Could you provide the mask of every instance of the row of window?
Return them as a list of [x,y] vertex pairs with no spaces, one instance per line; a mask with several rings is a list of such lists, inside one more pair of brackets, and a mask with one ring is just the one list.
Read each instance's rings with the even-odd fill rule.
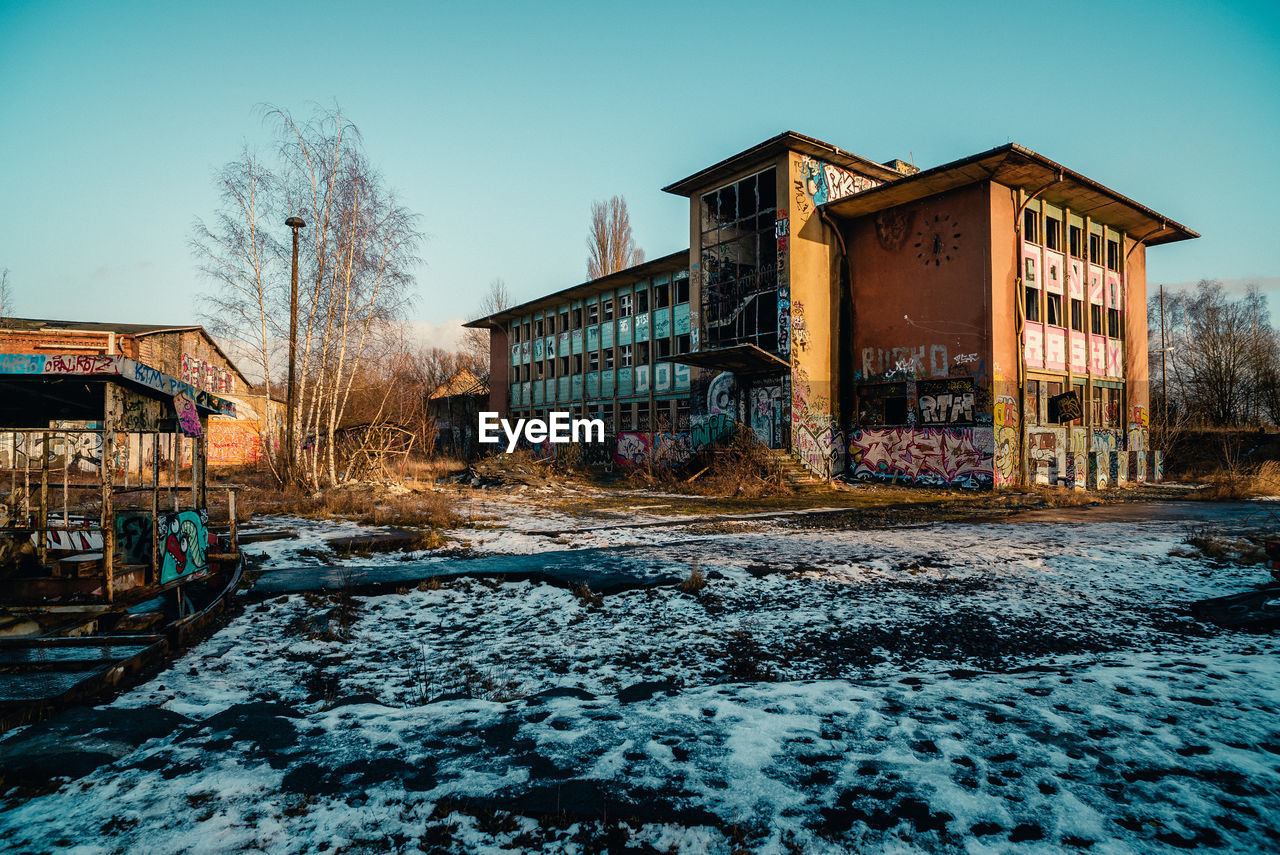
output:
[[[540,319],[513,324],[510,331],[512,342],[517,343],[572,330],[594,325],[602,321],[612,321],[615,316],[615,302],[612,296],[581,307],[562,310],[558,315],[552,314]],[[652,290],[652,305],[654,310],[687,303],[690,298],[688,274],[681,274],[674,282],[655,285]],[[624,318],[636,314],[644,314],[650,311],[650,288],[639,288],[631,294],[620,294],[617,299],[617,317]]]
[[[1073,426],[1099,429],[1120,427],[1123,409],[1122,389],[1093,385],[1091,399],[1086,390],[1086,384],[1080,380],[1071,385],[1083,407],[1084,418],[1067,423]],[[1055,426],[1062,424],[1050,401],[1063,393],[1064,385],[1061,381],[1052,381],[1028,379],[1025,386],[1024,416],[1029,426]]]
[[690,353],[692,336],[685,334],[634,344],[624,344],[584,353],[561,356],[514,367],[513,382],[521,382],[574,375],[605,370],[651,364],[655,362],[669,359],[674,355]]
[[[589,403],[569,410],[578,418],[599,418],[604,422],[606,437],[625,431],[687,432],[690,428],[690,401],[688,397],[674,399],[661,399],[653,401],[624,401]],[[521,418],[533,417],[547,419],[550,410],[518,410],[514,415]],[[565,407],[556,411],[565,411]]]
[[[1070,319],[1063,316],[1063,294],[1045,293],[1045,322],[1053,326],[1064,327],[1069,319],[1071,329],[1078,332],[1084,332],[1084,301],[1080,299],[1069,299]],[[1040,302],[1041,289],[1027,285],[1025,289],[1025,317],[1028,322],[1041,322]],[[1124,340],[1124,327],[1121,322],[1120,311],[1116,308],[1107,308],[1105,312],[1105,334],[1110,338]],[[1096,304],[1090,304],[1090,331],[1095,335],[1104,333],[1103,316],[1103,307]]]
[[[1042,245],[1051,250],[1063,251],[1063,220],[1059,217],[1047,212],[1042,218],[1042,212],[1034,206],[1028,206],[1024,213],[1023,233],[1026,241]],[[1085,259],[1084,225],[1069,224],[1066,230],[1067,251],[1071,257]],[[1092,264],[1103,264],[1104,250],[1103,233],[1091,233],[1088,237],[1087,249],[1088,259]],[[1105,242],[1105,266],[1112,271],[1120,271],[1121,254],[1119,240],[1108,237]]]

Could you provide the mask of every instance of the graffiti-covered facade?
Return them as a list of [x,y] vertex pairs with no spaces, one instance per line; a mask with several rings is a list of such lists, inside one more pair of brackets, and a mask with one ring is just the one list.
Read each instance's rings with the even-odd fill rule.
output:
[[597,280],[574,286],[475,323],[491,328],[490,409],[518,418],[544,417],[556,410],[604,421],[609,447],[589,448],[585,453],[602,457],[589,462],[627,465],[643,462],[656,455],[668,460],[687,457],[690,439],[690,368],[677,360],[692,350],[695,333],[691,325],[690,278],[686,252],[681,251]]
[[[769,446],[790,452],[817,476],[940,486],[997,487],[1042,483],[1093,489],[1156,477],[1159,457],[1149,443],[1145,255],[1147,247],[1196,237],[1195,233],[1077,173],[1013,143],[923,172],[899,160],[878,163],[799,134],[785,133],[663,188],[690,200],[687,347],[673,350],[672,361],[688,370],[664,403],[687,415],[688,447],[723,436],[734,424],[746,424]],[[511,353],[509,365],[519,373],[510,317],[482,319]],[[533,412],[514,379],[507,399],[491,402],[518,414]],[[672,422],[683,435],[686,420]]]
[[263,438],[272,435],[271,425],[279,423],[281,406],[251,384],[203,327],[17,318],[6,318],[0,326],[0,353],[32,353],[66,351],[90,355],[127,357],[206,392],[235,402],[236,415],[215,414],[210,420],[208,458],[210,466],[258,463],[263,454]]

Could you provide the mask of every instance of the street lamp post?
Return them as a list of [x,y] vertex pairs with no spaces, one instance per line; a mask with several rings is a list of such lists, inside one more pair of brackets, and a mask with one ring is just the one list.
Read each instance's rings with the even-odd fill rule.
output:
[[296,399],[296,354],[298,299],[298,274],[299,230],[306,225],[300,217],[290,216],[284,224],[292,229],[292,256],[290,306],[288,383],[286,411],[286,451],[285,468],[287,480],[293,480],[295,465],[295,438],[294,434]]

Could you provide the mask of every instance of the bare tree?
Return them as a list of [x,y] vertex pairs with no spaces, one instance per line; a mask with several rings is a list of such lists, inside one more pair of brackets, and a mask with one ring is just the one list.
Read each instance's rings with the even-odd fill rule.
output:
[[[1156,411],[1159,416],[1166,407],[1171,411],[1170,422],[1183,421],[1205,426],[1234,426],[1260,423],[1263,417],[1276,418],[1271,409],[1280,368],[1280,343],[1270,321],[1266,298],[1254,287],[1237,299],[1231,299],[1218,281],[1202,280],[1193,292],[1166,296],[1166,345],[1167,377],[1160,375],[1160,360],[1152,358],[1153,383],[1168,387],[1168,402],[1161,401]],[[1152,311],[1158,313],[1158,306],[1153,304]]]
[[644,262],[644,252],[636,246],[632,232],[627,205],[623,197],[615,195],[606,202],[592,202],[590,227],[587,243],[589,253],[587,261],[588,277],[593,280]]
[[[490,332],[486,329],[466,328],[463,334],[462,351],[470,361],[467,366],[481,379],[487,383],[490,375]],[[478,308],[477,317],[486,317],[504,311],[513,305],[509,290],[502,278],[495,278],[490,284]]]
[[203,312],[213,332],[240,346],[269,387],[280,374],[280,350],[287,345],[289,261],[281,234],[286,216],[302,216],[307,252],[300,258],[298,377],[294,458],[302,464],[293,474],[313,487],[341,481],[334,434],[343,424],[357,374],[381,338],[394,334],[395,323],[406,305],[421,237],[416,216],[403,207],[365,156],[359,131],[337,110],[318,110],[301,122],[284,109],[267,108],[266,115],[276,131],[278,150],[267,162],[247,150],[219,174],[223,206],[210,225],[198,220],[192,245],[205,272],[215,281],[215,291],[205,299]]
[[0,269],[0,326],[3,326],[4,319],[10,316],[14,312],[13,303],[12,290],[9,278],[10,276],[10,271],[7,267]]

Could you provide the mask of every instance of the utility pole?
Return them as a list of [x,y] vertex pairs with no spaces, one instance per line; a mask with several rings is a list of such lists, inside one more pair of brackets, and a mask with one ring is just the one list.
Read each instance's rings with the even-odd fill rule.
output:
[[297,334],[299,229],[305,227],[305,223],[300,217],[290,216],[284,224],[292,229],[292,256],[290,309],[288,383],[286,411],[286,481],[293,481],[295,467],[295,439],[294,434],[296,399],[296,348]]

